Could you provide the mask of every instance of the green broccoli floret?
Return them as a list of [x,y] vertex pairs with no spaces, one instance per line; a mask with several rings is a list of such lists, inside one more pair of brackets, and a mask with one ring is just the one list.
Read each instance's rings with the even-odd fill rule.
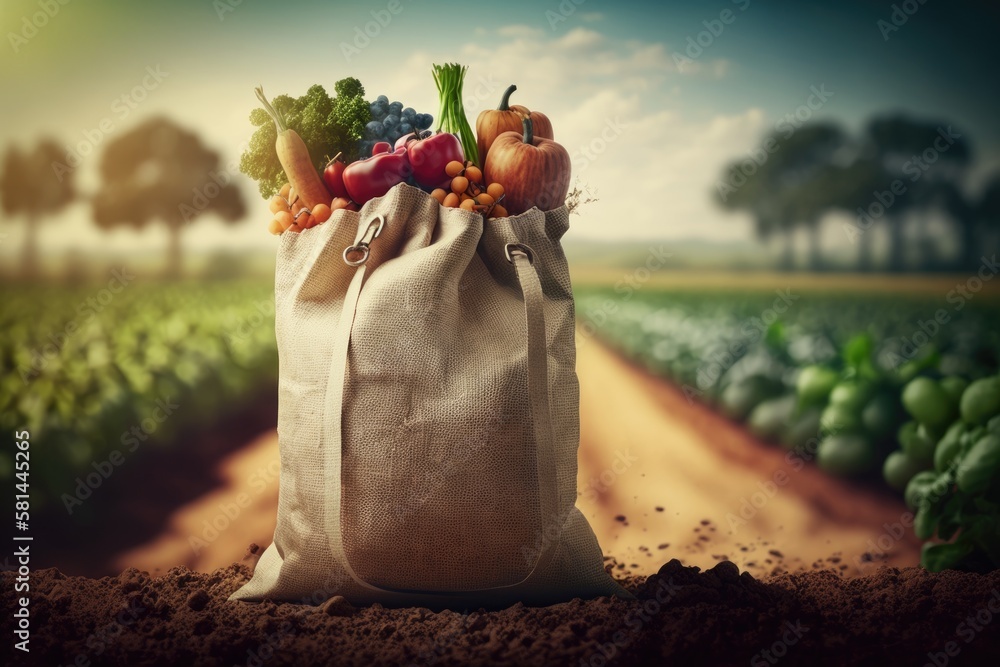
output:
[[353,77],[347,77],[335,83],[335,93],[337,97],[364,97],[365,91],[363,86],[359,80]]
[[339,128],[337,139],[339,150],[343,152],[343,157],[347,162],[351,162],[362,157],[359,143],[363,136],[366,124],[371,121],[371,114],[370,103],[364,99],[365,91],[360,81],[352,76],[338,81],[335,85],[336,96],[328,120],[328,125]]
[[[352,77],[338,81],[335,85],[336,98],[331,98],[322,85],[313,85],[298,99],[283,94],[272,98],[272,104],[281,114],[289,128],[295,130],[302,138],[318,171],[323,169],[328,159],[339,152],[343,153],[343,158],[349,162],[359,158],[358,140],[362,137],[365,125],[370,119],[370,104],[363,99],[364,89],[358,80]],[[266,199],[274,195],[287,180],[278,160],[275,148],[276,130],[270,116],[260,107],[250,112],[250,123],[257,128],[251,137],[248,148],[241,157],[239,170],[257,181],[260,193]]]

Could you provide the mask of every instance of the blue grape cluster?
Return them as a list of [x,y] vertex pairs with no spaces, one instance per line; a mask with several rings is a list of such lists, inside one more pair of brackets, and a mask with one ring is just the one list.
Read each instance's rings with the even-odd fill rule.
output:
[[413,132],[429,129],[433,122],[433,116],[429,114],[418,113],[411,107],[403,107],[401,102],[395,101],[390,103],[388,97],[381,94],[370,106],[372,120],[366,125],[364,137],[361,141],[361,151],[363,156],[370,155],[374,144],[380,141],[385,141],[393,144],[402,136]]

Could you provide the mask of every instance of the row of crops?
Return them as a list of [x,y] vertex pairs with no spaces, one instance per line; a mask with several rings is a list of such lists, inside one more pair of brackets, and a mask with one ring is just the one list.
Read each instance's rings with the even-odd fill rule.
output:
[[[240,408],[263,388],[276,383],[277,359],[273,332],[273,287],[268,283],[149,283],[116,274],[103,284],[75,286],[0,286],[0,432],[29,431],[32,444],[30,478],[33,509],[75,511],[76,503],[123,461],[142,455],[142,449],[174,444],[183,430],[214,422]],[[0,478],[6,482],[18,477],[11,448],[0,449]]]
[[732,419],[742,421],[758,436],[794,451],[835,475],[870,479],[898,490],[915,513],[913,529],[925,543],[922,563],[929,569],[957,568],[983,570],[1000,567],[1000,346],[1000,310],[983,295],[979,301],[924,297],[776,292],[750,293],[627,291],[589,287],[577,292],[577,306],[584,335],[595,335],[634,360],[679,386],[691,399],[710,404]]

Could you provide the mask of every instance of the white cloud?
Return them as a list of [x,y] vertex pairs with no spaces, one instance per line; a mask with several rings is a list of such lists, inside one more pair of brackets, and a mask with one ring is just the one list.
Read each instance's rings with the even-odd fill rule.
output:
[[559,49],[572,50],[584,50],[592,48],[604,42],[604,36],[595,31],[582,28],[574,28],[564,36],[556,40],[554,46]]
[[534,39],[543,38],[546,33],[540,28],[523,24],[513,24],[509,25],[501,26],[495,30],[496,35],[501,37],[516,38],[530,38]]

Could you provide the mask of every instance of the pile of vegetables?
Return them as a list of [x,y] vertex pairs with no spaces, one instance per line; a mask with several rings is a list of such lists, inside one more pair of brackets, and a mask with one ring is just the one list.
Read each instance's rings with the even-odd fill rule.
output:
[[258,128],[249,139],[249,147],[241,156],[240,171],[258,182],[260,194],[266,199],[277,193],[285,182],[291,180],[285,174],[275,148],[278,130],[275,125],[273,112],[280,114],[286,127],[299,135],[306,147],[307,155],[299,155],[318,171],[324,167],[330,156],[341,151],[348,162],[361,156],[359,143],[371,118],[370,104],[364,100],[364,88],[356,78],[344,78],[334,85],[336,96],[332,99],[321,85],[313,85],[303,96],[295,98],[280,94],[274,98],[268,108],[255,108],[250,115],[250,123]]
[[568,151],[553,140],[552,125],[544,114],[508,102],[515,85],[506,90],[498,108],[481,112],[477,121],[478,137],[472,132],[461,100],[467,67],[456,64],[434,65],[432,72],[439,94],[440,108],[437,132],[428,130],[434,119],[381,95],[372,103],[364,101],[364,87],[353,77],[336,82],[336,97],[331,99],[320,85],[313,86],[301,99],[279,96],[269,101],[260,87],[255,91],[263,107],[251,112],[251,121],[258,128],[241,160],[241,170],[257,180],[274,216],[268,228],[272,233],[299,232],[330,220],[338,210],[355,210],[403,183],[425,190],[444,207],[460,208],[490,218],[521,214],[535,207],[548,211],[567,203],[571,168]]
[[691,399],[710,403],[731,418],[744,422],[757,436],[795,451],[802,460],[812,461],[831,474],[883,483],[900,493],[915,512],[914,531],[926,543],[922,561],[927,569],[958,568],[976,570],[1000,568],[1000,376],[1000,314],[995,308],[967,306],[916,357],[907,346],[913,324],[938,307],[933,301],[850,295],[811,295],[766,326],[759,317],[775,304],[774,294],[662,293],[650,288],[635,292],[622,289],[577,290],[577,308],[583,323],[600,322],[599,334],[629,356],[676,383]]
[[922,558],[923,567],[935,571],[949,568],[992,569],[1000,566],[1000,376],[982,378],[972,382],[959,375],[943,375],[937,367],[938,356],[935,352],[891,370],[878,369],[872,360],[872,338],[864,333],[850,340],[844,349],[844,367],[839,373],[827,365],[809,365],[797,373],[796,393],[760,402],[749,415],[749,427],[762,437],[773,437],[770,428],[786,421],[795,425],[793,447],[804,447],[803,438],[820,437],[815,454],[817,465],[836,475],[859,476],[881,470],[885,484],[902,493],[910,507],[915,510],[914,527],[915,535],[926,542]]
[[982,378],[971,383],[953,376],[937,381],[929,377],[916,378],[903,389],[903,403],[917,426],[899,437],[903,450],[891,454],[885,465],[886,476],[898,486],[906,477],[905,500],[915,512],[914,531],[920,539],[927,540],[922,555],[922,565],[935,571],[951,568],[986,570],[1000,568],[1000,376]]

